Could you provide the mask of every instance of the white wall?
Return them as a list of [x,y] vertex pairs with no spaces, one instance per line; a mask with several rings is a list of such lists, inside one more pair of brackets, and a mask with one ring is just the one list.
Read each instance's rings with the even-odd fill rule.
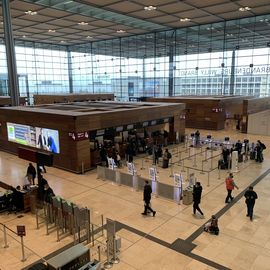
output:
[[270,135],[270,110],[266,110],[261,112],[248,115],[248,128],[247,132],[250,134],[266,135]]

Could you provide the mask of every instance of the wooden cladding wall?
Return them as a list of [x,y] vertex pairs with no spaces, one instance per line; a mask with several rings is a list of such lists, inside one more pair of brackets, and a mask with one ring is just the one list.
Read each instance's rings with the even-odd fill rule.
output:
[[[254,114],[256,114],[270,109],[270,97],[263,97],[265,98],[261,98],[245,99],[243,102],[243,114],[242,119],[241,132],[246,133],[249,131],[247,130],[251,130],[251,126],[250,128],[248,127],[251,122],[249,120],[249,115]],[[253,123],[252,126],[254,126]]]
[[59,112],[59,115],[56,110],[42,109],[38,106],[33,108],[29,107],[0,108],[0,149],[17,154],[17,149],[22,145],[8,141],[7,128],[7,122],[15,123],[19,124],[51,129],[58,130],[59,134],[59,139],[60,153],[54,155],[54,166],[79,173],[83,170],[89,170],[93,164],[91,164],[90,148],[89,139],[85,138],[78,140],[72,138],[68,133],[73,133],[88,132],[92,130],[96,130],[132,124],[136,123],[167,118],[174,118],[173,127],[169,127],[173,136],[178,131],[180,136],[184,136],[185,126],[184,119],[180,119],[184,113],[185,105],[181,104],[159,105],[157,104],[153,106],[140,106],[136,108],[129,109],[125,108],[119,110],[95,113],[91,114],[84,113],[72,115],[72,113]]
[[196,97],[192,98],[184,97],[172,97],[152,98],[148,98],[147,101],[152,102],[163,102],[182,103],[186,104],[186,127],[193,128],[205,129],[214,130],[219,130],[224,129],[224,124],[227,116],[230,118],[234,118],[235,115],[242,114],[243,101],[246,97],[237,96],[233,97],[228,97],[220,98],[210,97],[208,98],[204,97],[200,98]]
[[[12,106],[12,101],[10,97],[6,96],[0,96],[0,106]],[[19,100],[20,105],[25,105],[27,101],[27,98],[25,97],[20,97]]]
[[[72,171],[77,172],[77,158],[78,160],[77,152],[77,142],[74,142],[68,135],[69,132],[75,130],[75,122],[73,117],[60,115],[48,114],[33,112],[22,111],[9,109],[10,110],[0,109],[0,121],[1,125],[0,130],[0,149],[11,152],[17,155],[17,149],[23,145],[8,141],[7,128],[6,122],[14,123],[36,127],[48,128],[51,129],[58,130],[59,134],[59,139],[60,153],[54,155],[54,166],[66,169]],[[35,149],[35,148],[25,146],[26,148]]]
[[113,101],[114,99],[114,94],[108,94],[104,93],[106,94],[79,94],[53,95],[34,95],[34,104],[37,105],[45,104],[62,103],[74,102],[83,101],[90,101],[105,100],[109,100]]

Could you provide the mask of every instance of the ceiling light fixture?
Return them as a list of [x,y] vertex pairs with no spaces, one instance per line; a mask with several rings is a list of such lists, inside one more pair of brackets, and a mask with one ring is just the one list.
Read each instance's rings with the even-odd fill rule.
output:
[[181,18],[180,21],[183,22],[188,22],[192,19],[188,18]]
[[242,12],[251,10],[251,8],[247,6],[245,7],[240,7],[239,10],[240,11]]
[[21,36],[24,38],[26,38],[26,35]]
[[89,39],[94,38],[92,36],[88,36],[85,38]]
[[157,7],[150,5],[151,6],[146,6],[145,5],[144,10],[148,11],[152,11],[157,9]]
[[116,31],[118,32],[116,33],[125,33],[126,31],[121,29]]
[[83,26],[88,25],[88,23],[86,22],[81,21],[83,22],[79,22],[78,25],[82,25]]
[[51,33],[55,33],[57,31],[53,29],[49,29],[48,32]]
[[29,10],[24,12],[26,13],[24,14],[29,15],[37,15],[37,13],[38,12]]
[[66,41],[62,40],[61,39],[60,43],[66,43]]

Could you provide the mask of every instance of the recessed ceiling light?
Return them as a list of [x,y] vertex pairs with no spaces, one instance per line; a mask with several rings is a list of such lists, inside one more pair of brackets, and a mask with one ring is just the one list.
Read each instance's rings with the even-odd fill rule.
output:
[[88,36],[85,38],[89,39],[94,38],[92,36]]
[[245,7],[240,7],[239,10],[240,11],[242,12],[251,10],[251,8],[247,6]]
[[26,35],[21,36],[24,38],[26,38]]
[[3,21],[1,21],[0,24],[3,24]]
[[66,41],[62,40],[61,39],[60,43],[66,43]]
[[49,29],[48,32],[53,33],[55,33],[57,31],[53,29]]
[[83,26],[88,25],[88,23],[86,22],[81,21],[83,22],[79,22],[78,25],[82,25]]
[[118,32],[116,33],[125,33],[126,31],[121,29],[116,31]]
[[157,9],[157,7],[150,5],[151,6],[146,6],[145,5],[144,10],[151,11],[152,11]]
[[190,18],[181,18],[180,21],[183,22],[187,22],[191,20]]
[[26,13],[24,14],[29,15],[37,15],[37,13],[38,12],[29,10],[24,12]]

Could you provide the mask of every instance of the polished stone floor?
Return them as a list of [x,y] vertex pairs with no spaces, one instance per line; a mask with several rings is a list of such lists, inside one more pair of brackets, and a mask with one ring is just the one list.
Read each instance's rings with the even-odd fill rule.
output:
[[[176,202],[153,196],[152,205],[157,212],[155,218],[140,216],[143,209],[142,192],[138,192],[128,187],[97,179],[96,171],[92,171],[80,176],[54,168],[48,168],[48,172],[44,175],[56,194],[91,209],[93,223],[100,224],[100,215],[116,220],[119,226],[118,234],[122,239],[122,248],[119,256],[121,261],[118,265],[114,265],[112,269],[178,269],[233,269],[237,270],[252,269],[256,270],[269,269],[270,261],[270,176],[269,172],[270,150],[270,137],[255,136],[238,133],[234,131],[221,131],[217,132],[201,131],[201,135],[206,136],[209,132],[216,138],[222,139],[228,135],[234,140],[247,138],[253,141],[260,139],[267,145],[264,155],[265,159],[260,165],[252,160],[239,165],[239,172],[235,173],[235,179],[240,189],[234,191],[235,201],[228,205],[224,203],[226,192],[224,180],[229,172],[216,170],[207,175],[194,170],[196,179],[202,183],[203,189],[201,208],[205,215],[204,219],[200,215],[192,216],[192,205],[177,204]],[[72,242],[72,237],[66,237],[57,243],[55,231],[47,237],[44,226],[36,231],[35,217],[29,213],[21,216],[13,214],[0,214],[0,222],[14,230],[17,225],[26,224],[27,233],[25,240],[27,261],[21,262],[20,246],[17,237],[8,236],[9,248],[4,248],[2,228],[0,232],[0,270],[21,269],[52,252]],[[0,181],[15,185],[22,184],[26,172],[27,162],[5,152],[0,152]],[[259,197],[255,206],[255,213],[253,223],[246,216],[246,207],[242,193],[257,178],[258,182],[254,188]],[[220,235],[216,236],[202,232],[202,227],[212,215],[219,213]],[[182,171],[182,164],[178,164],[179,152],[183,152],[181,158],[189,155],[182,146],[170,146],[170,150],[173,154],[173,172],[181,172],[186,181],[186,172]],[[151,157],[135,158],[135,164],[139,175],[146,176],[151,165]],[[158,168],[159,181],[173,184],[171,173],[171,168],[165,169]],[[202,158],[187,160],[185,166],[193,166],[195,162],[196,168],[200,168]],[[212,164],[206,164],[206,170]],[[217,158],[212,166],[216,166]],[[192,149],[193,153],[200,150]],[[213,154],[219,155],[218,151]]]

